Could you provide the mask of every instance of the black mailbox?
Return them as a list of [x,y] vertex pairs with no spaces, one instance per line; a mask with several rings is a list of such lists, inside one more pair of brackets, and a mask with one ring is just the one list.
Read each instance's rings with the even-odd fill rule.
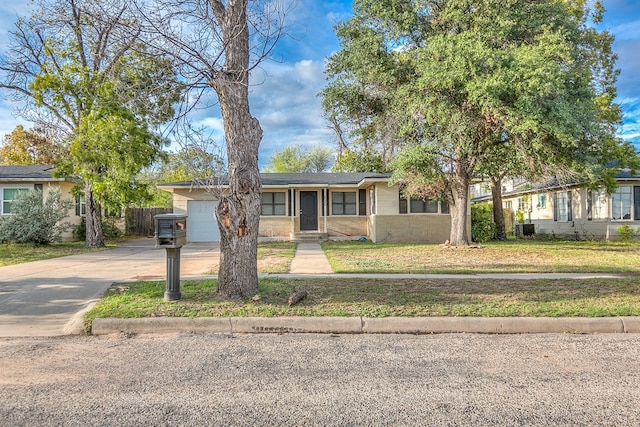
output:
[[187,234],[187,214],[160,214],[155,216],[155,228],[156,248],[178,248],[183,246],[186,244]]
[[180,284],[180,255],[181,247],[186,244],[187,222],[187,214],[160,214],[155,216],[155,228],[156,248],[166,248],[166,264],[167,268],[166,287],[164,297],[165,300],[172,301],[181,299]]

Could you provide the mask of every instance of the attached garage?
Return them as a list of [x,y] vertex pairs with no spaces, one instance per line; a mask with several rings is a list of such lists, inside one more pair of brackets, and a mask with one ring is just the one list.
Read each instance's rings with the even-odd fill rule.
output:
[[188,242],[216,242],[220,240],[219,231],[215,215],[215,211],[218,201],[189,200],[187,203],[188,212],[187,235]]

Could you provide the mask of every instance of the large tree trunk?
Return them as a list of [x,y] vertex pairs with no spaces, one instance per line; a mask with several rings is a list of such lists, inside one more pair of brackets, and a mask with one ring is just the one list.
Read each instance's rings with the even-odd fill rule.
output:
[[221,27],[225,44],[225,63],[223,71],[215,75],[210,81],[211,86],[215,89],[218,95],[224,126],[228,160],[229,194],[221,197],[216,213],[220,234],[220,261],[217,290],[220,295],[230,298],[237,298],[258,293],[257,258],[257,241],[262,192],[258,166],[258,149],[262,136],[262,130],[257,119],[250,114],[248,95],[249,37],[247,22],[247,0],[229,0],[225,9],[221,1],[215,1],[214,12]]
[[104,236],[102,228],[102,217],[101,206],[95,199],[91,187],[91,183],[87,182],[84,189],[86,206],[85,225],[85,246],[89,248],[100,248],[105,246]]
[[469,239],[467,221],[467,217],[469,198],[470,176],[463,167],[457,166],[456,173],[451,189],[452,191],[453,203],[450,208],[451,220],[451,227],[449,243],[453,246],[469,246]]
[[495,178],[491,177],[490,182],[492,197],[494,223],[496,227],[496,234],[495,239],[500,240],[506,240],[506,234],[504,214],[502,199],[502,178]]

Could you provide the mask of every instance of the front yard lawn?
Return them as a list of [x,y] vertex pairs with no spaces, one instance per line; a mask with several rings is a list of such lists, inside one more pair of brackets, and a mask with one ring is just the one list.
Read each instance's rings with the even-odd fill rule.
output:
[[287,242],[260,242],[257,249],[258,269],[259,273],[288,273],[291,262],[294,258],[297,247],[297,243]]
[[51,245],[35,246],[28,244],[20,244],[10,243],[0,244],[0,267],[28,262],[41,260],[96,251],[101,249],[90,249],[85,247],[85,241],[73,242],[56,243]]
[[[211,279],[181,282],[182,300],[167,303],[163,299],[165,282],[140,282],[114,285],[106,292],[105,297],[85,316],[87,331],[93,318],[183,317],[273,316],[355,316],[378,317],[401,316],[413,317],[424,316],[476,316],[493,317],[538,316],[557,317],[570,316],[585,317],[640,316],[640,285],[636,278],[551,280],[484,280],[360,279],[320,278],[316,279],[262,278],[259,287],[260,300],[255,302],[250,298],[238,301],[222,299],[215,294],[216,281]],[[296,305],[288,307],[289,295],[301,289],[307,290],[308,296]]]
[[569,241],[509,240],[504,242],[495,242],[484,244],[476,248],[444,248],[440,245],[398,244],[376,244],[369,242],[344,242],[332,241],[323,243],[323,249],[335,273],[509,273],[555,273],[566,272],[621,273],[640,274],[640,243]]

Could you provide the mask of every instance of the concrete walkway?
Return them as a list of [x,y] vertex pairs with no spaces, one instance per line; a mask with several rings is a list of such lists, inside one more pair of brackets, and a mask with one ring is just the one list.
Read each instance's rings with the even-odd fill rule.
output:
[[321,247],[320,243],[299,243],[294,258],[291,263],[289,273],[292,274],[329,274],[333,272],[325,255]]

